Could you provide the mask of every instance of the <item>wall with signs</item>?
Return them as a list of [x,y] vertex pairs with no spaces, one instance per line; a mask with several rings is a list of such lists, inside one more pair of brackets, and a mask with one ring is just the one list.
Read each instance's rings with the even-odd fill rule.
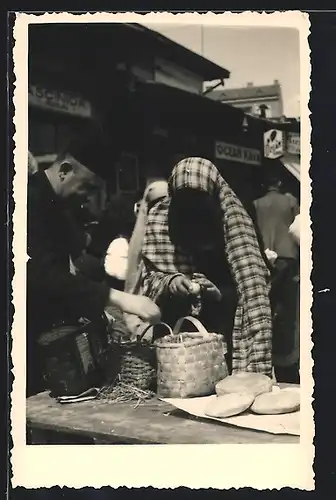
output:
[[224,141],[214,141],[214,162],[221,173],[223,177],[246,207],[248,209],[250,208],[252,201],[260,195],[264,176],[263,155],[261,150],[256,147],[249,147]]
[[41,85],[29,84],[28,91],[28,104],[46,110],[52,110],[74,116],[77,116],[85,118],[92,118],[92,107],[90,102],[85,99],[80,95],[64,90],[55,89],[51,87],[47,88]]
[[241,163],[252,165],[261,165],[262,160],[262,156],[260,151],[256,149],[249,148],[242,146],[231,144],[221,141],[215,141],[215,158],[218,159]]

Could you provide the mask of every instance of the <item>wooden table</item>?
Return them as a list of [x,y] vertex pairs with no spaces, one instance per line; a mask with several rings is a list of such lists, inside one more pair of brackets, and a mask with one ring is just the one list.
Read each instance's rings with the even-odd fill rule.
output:
[[258,444],[299,443],[299,437],[288,435],[275,435],[263,432],[240,428],[191,416],[161,401],[155,399],[147,402],[135,408],[133,403],[109,403],[100,400],[64,405],[59,404],[46,392],[30,397],[27,401],[26,413],[27,417],[27,444],[34,444]]

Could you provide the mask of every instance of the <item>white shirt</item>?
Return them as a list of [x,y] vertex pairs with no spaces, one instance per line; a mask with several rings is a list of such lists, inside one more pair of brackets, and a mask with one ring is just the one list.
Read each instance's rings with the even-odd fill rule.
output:
[[289,232],[298,245],[300,244],[300,214],[298,214],[289,228]]
[[105,272],[110,276],[124,281],[126,279],[126,275],[128,262],[128,251],[129,245],[127,239],[122,237],[119,237],[111,242],[107,251],[104,264]]

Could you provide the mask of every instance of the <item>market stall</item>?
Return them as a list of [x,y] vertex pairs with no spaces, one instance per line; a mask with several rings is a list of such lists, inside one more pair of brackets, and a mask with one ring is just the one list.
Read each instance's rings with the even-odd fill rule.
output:
[[[226,345],[221,335],[207,332],[196,319],[189,318],[199,330],[182,332],[176,328],[167,336],[159,336],[155,342],[141,341],[140,336],[136,341],[110,342],[106,348],[103,332],[86,325],[77,331],[77,341],[72,343],[70,332],[67,341],[63,334],[63,349],[67,349],[66,353],[55,350],[55,344],[50,352],[45,373],[51,390],[31,396],[27,401],[26,414],[27,444],[179,444],[298,443],[300,434],[300,388],[292,384],[279,384],[268,376],[258,373],[241,373],[229,375],[226,362]],[[47,339],[53,343],[59,330]],[[219,411],[210,410],[214,404],[220,406]],[[176,325],[182,325],[187,318],[183,318]],[[249,400],[241,405],[240,398]],[[260,402],[264,405],[264,409],[260,409]]]
[[46,392],[29,398],[27,402],[27,436],[29,444],[74,444],[80,442],[84,444],[262,444],[299,443],[299,432],[294,433],[278,432],[267,432],[254,429],[206,419],[186,412],[169,403],[156,398],[143,403],[137,406],[136,402],[122,403],[110,403],[100,400],[96,400],[70,405],[61,405]]

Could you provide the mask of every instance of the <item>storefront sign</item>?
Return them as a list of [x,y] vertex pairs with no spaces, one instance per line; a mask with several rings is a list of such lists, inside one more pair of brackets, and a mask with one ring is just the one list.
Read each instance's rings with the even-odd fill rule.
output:
[[229,144],[224,142],[219,141],[215,143],[215,157],[218,159],[223,159],[228,161],[232,161],[254,165],[261,165],[261,155],[260,151],[236,145]]
[[283,132],[280,130],[272,129],[264,132],[264,157],[271,159],[275,159],[281,157],[284,153],[284,143]]
[[33,85],[29,85],[28,104],[34,106],[49,110],[53,110],[77,116],[86,117],[92,117],[92,112],[91,105],[88,101],[77,95],[67,92],[62,92],[55,90],[45,88],[41,86]]
[[287,151],[289,154],[300,155],[300,134],[298,133],[288,133],[287,136],[287,143],[286,147]]

